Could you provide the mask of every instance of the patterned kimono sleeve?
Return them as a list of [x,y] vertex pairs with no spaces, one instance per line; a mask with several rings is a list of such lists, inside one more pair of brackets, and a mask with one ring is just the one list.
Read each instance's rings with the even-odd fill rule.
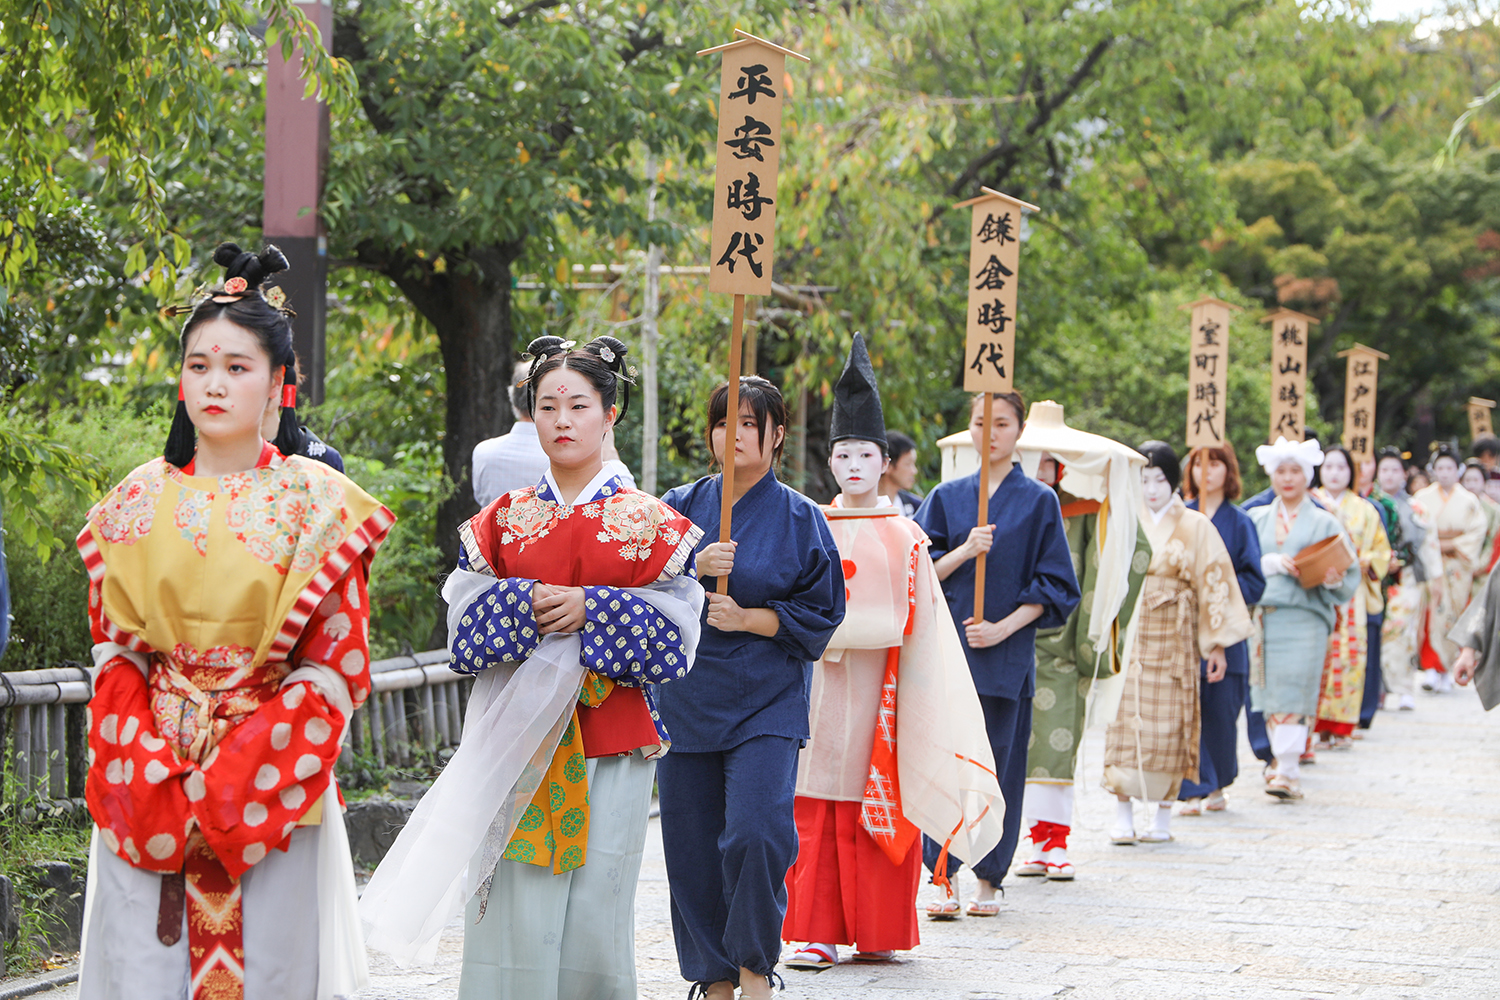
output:
[[628,686],[641,686],[647,683],[661,683],[687,676],[689,658],[686,644],[676,624],[645,600],[618,588],[603,586],[585,587],[585,623],[581,633],[581,660],[588,669]]
[[[172,872],[182,868],[186,832],[191,822],[191,812],[181,779],[191,768],[159,734],[151,708],[146,676],[130,659],[118,655],[101,666],[88,708],[88,756],[90,763],[85,790],[90,812],[100,831],[100,839],[109,850],[132,864],[151,871]],[[89,612],[95,640],[104,642],[98,588],[96,583],[90,587]]]
[[[228,733],[183,783],[204,837],[230,875],[238,877],[287,840],[301,818],[328,788],[345,723],[344,715],[313,682],[299,681],[289,684]],[[310,617],[291,656],[294,665],[326,667],[337,672],[349,688],[351,701],[357,706],[368,696],[370,685],[368,650],[368,599],[364,564],[356,562]]]
[[1231,557],[1217,530],[1206,518],[1200,518],[1195,525],[1197,535],[1193,540],[1193,582],[1198,594],[1199,607],[1197,640],[1199,655],[1205,659],[1215,646],[1229,647],[1252,636],[1251,623]]
[[[510,577],[500,579],[473,599],[464,611],[452,638],[450,668],[458,673],[476,675],[500,662],[525,660],[535,651],[541,640],[531,602],[534,580]],[[469,570],[469,560],[461,547],[458,569]]]

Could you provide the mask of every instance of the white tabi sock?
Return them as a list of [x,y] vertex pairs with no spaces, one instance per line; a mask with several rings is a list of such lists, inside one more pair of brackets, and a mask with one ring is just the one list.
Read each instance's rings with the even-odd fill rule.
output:
[[1275,757],[1277,773],[1288,780],[1297,781],[1300,777],[1300,756],[1306,746],[1308,727],[1304,725],[1283,723],[1275,726],[1269,734],[1272,752]]
[[1134,831],[1132,804],[1130,800],[1121,801],[1117,800],[1117,816],[1116,827],[1122,831]]
[[1155,811],[1156,815],[1153,824],[1153,831],[1161,833],[1169,833],[1172,814],[1172,805],[1168,802],[1162,802]]

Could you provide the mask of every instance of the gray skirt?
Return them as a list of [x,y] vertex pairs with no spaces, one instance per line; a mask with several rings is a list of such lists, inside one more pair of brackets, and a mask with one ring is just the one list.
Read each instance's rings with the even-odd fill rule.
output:
[[1300,608],[1278,607],[1264,609],[1264,686],[1251,685],[1250,694],[1252,708],[1266,715],[1283,714],[1316,715],[1321,687],[1321,680],[1329,639],[1329,628],[1318,614]]
[[637,995],[634,904],[648,824],[655,765],[637,751],[628,756],[588,760],[590,823],[586,864],[555,876],[550,868],[501,859],[496,867],[485,915],[477,924],[477,895],[467,904],[459,1000],[633,1000]]

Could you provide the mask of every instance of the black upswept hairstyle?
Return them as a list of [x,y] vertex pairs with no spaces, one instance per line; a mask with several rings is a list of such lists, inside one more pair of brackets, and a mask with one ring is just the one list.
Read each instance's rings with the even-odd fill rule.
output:
[[[1338,452],[1342,454],[1350,471],[1350,480],[1346,487],[1348,489],[1355,489],[1358,472],[1350,450],[1341,444],[1332,446],[1324,450],[1325,461],[1328,454]],[[1314,467],[1313,480],[1310,487],[1323,487],[1321,463]]]
[[1147,468],[1159,468],[1163,473],[1174,491],[1181,485],[1181,469],[1177,455],[1170,445],[1158,440],[1149,440],[1138,445],[1136,450],[1147,458]]
[[[189,339],[201,325],[221,317],[255,335],[273,367],[284,367],[284,385],[295,386],[299,380],[290,319],[286,313],[270,304],[263,295],[262,285],[267,278],[288,268],[288,260],[276,246],[268,244],[259,255],[241,250],[236,244],[225,242],[216,247],[213,260],[225,269],[225,285],[237,278],[244,280],[245,288],[228,292],[223,285],[209,293],[193,310],[180,335],[180,353],[184,358]],[[180,469],[193,461],[196,450],[196,431],[183,400],[179,398],[163,454],[166,461]],[[281,408],[278,432],[273,443],[285,457],[302,451],[304,436],[293,405]]]
[[1429,463],[1429,467],[1435,467],[1438,460],[1445,458],[1451,459],[1461,473],[1464,462],[1460,452],[1451,444],[1444,442],[1434,446],[1432,457]]
[[630,377],[625,361],[629,347],[614,337],[602,336],[575,350],[569,342],[558,336],[543,336],[532,341],[526,351],[533,359],[526,383],[526,411],[534,415],[537,385],[540,378],[560,368],[576,371],[585,377],[598,394],[604,409],[608,410],[620,397],[620,408],[616,418],[617,424],[628,409]]
[[[771,382],[759,375],[740,376],[738,395],[741,408],[748,406],[756,418],[759,438],[759,447],[763,450],[768,428],[787,428],[787,407],[780,390]],[[728,395],[728,381],[715,386],[709,400],[707,426],[705,430],[705,440],[711,457],[713,453],[712,442],[713,429],[721,422],[727,421]],[[784,432],[781,441],[775,445],[772,458],[773,465],[779,465],[785,443]],[[731,455],[732,442],[736,439],[726,430],[725,452]]]

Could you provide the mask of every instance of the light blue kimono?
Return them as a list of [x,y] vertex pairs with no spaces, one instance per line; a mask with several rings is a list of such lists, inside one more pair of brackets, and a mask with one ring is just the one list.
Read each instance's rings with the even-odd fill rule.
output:
[[[1264,715],[1283,714],[1316,716],[1323,666],[1337,606],[1351,599],[1360,584],[1360,568],[1357,560],[1351,562],[1337,588],[1318,585],[1305,590],[1294,575],[1281,574],[1267,575],[1265,589],[1258,604],[1263,631],[1263,671],[1251,666],[1251,705]],[[1304,548],[1326,538],[1346,533],[1336,516],[1305,499],[1284,544],[1276,544],[1276,526],[1281,504],[1276,502],[1247,511],[1255,525],[1262,552],[1293,557]]]

